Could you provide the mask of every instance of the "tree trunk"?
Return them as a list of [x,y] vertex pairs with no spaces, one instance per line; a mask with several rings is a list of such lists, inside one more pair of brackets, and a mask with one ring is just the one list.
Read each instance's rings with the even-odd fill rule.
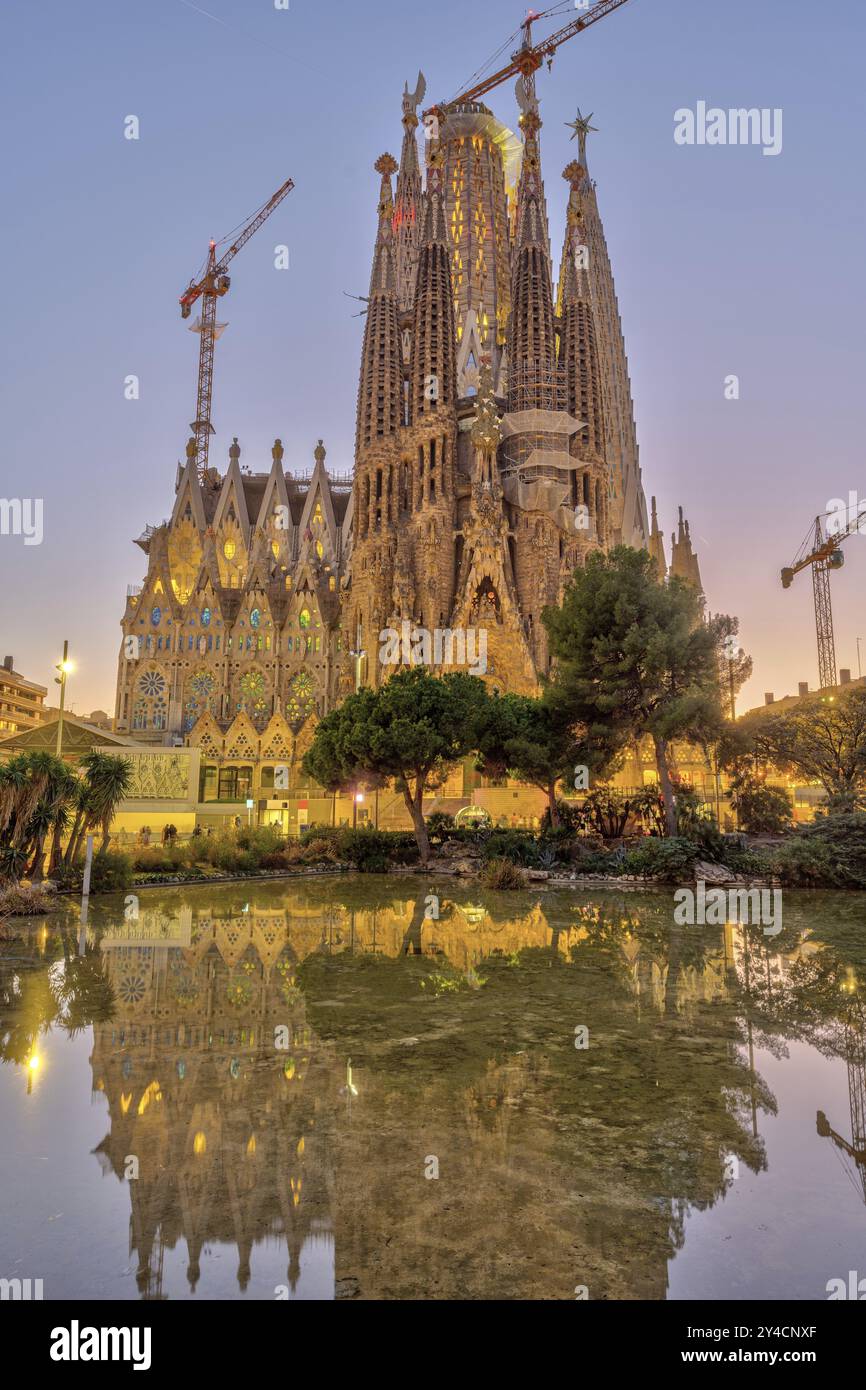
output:
[[412,820],[422,866],[426,868],[430,855],[430,847],[426,824],[423,815],[423,778],[419,777],[414,798],[406,784],[404,791],[404,798]]
[[555,781],[548,784],[547,791],[549,807],[549,812],[551,829],[559,829],[561,823],[558,811],[556,797],[556,783]]
[[37,837],[35,853],[31,862],[29,875],[32,882],[42,882],[44,875],[44,845],[47,831],[43,831]]
[[80,811],[76,813],[63,858],[64,865],[70,865],[73,861],[73,854],[79,834],[81,823],[84,813]]
[[54,879],[61,864],[62,835],[58,826],[53,827],[51,854],[49,864],[49,877]]
[[110,831],[111,817],[102,822],[102,838],[97,857],[102,858],[106,853],[110,843]]
[[668,837],[675,836],[677,832],[677,816],[673,789],[668,764],[668,742],[660,736],[654,736],[654,742],[657,767],[664,804],[665,816],[665,832]]

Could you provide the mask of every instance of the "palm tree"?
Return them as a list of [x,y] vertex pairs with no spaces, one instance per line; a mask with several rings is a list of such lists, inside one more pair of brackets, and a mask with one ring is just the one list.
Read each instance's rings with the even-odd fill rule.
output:
[[111,824],[118,807],[129,792],[132,774],[132,765],[129,760],[109,755],[93,754],[88,756],[93,759],[99,759],[98,766],[94,764],[93,772],[88,774],[93,786],[93,800],[97,820],[101,827],[103,836],[99,854],[104,856],[109,846]]
[[43,879],[46,837],[51,829],[56,830],[58,820],[64,822],[68,819],[67,806],[74,792],[76,783],[74,775],[65,763],[52,757],[47,786],[31,818],[30,831],[33,854],[29,869],[29,877],[37,883]]
[[42,852],[46,833],[55,809],[69,796],[75,780],[62,762],[47,752],[21,753],[0,768],[0,874],[16,880],[31,861],[35,873],[41,878]]
[[117,808],[128,792],[131,779],[131,764],[129,760],[93,751],[80,760],[85,773],[84,786],[86,790],[84,798],[85,812],[75,850],[77,854],[81,839],[86,831],[97,826],[101,826],[102,840],[99,851],[100,857],[106,853],[110,838],[110,827]]

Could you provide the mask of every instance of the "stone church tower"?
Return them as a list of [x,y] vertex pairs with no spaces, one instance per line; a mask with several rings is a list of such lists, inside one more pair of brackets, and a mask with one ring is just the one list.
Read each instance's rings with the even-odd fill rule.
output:
[[556,288],[554,284],[540,139],[542,124],[532,76],[517,81],[520,136],[513,134],[480,102],[447,105],[425,131],[426,188],[420,174],[417,109],[426,88],[422,74],[414,93],[404,92],[401,161],[394,195],[395,160],[384,154],[374,166],[381,177],[378,227],[360,376],[351,576],[347,590],[347,627],[352,642],[344,664],[342,689],[381,684],[390,672],[378,659],[385,629],[485,631],[488,649],[487,679],[498,688],[534,692],[550,666],[542,611],[559,600],[570,576],[593,549],[650,544],[650,529],[639,469],[626,355],[594,185],[585,168],[588,120],[577,117],[580,155],[563,173],[569,188],[566,232]]
[[[424,132],[422,160],[418,111],[426,88],[421,74],[414,92],[403,92],[401,158],[386,153],[377,160],[378,215],[360,372],[354,466],[331,473],[321,440],[309,472],[291,472],[277,438],[268,470],[248,469],[235,439],[225,472],[196,476],[194,440],[178,470],[171,517],[138,537],[148,568],[142,583],[128,589],[118,670],[115,728],[149,743],[198,745],[207,776],[219,774],[218,799],[241,798],[249,764],[288,764],[294,778],[319,718],[355,688],[380,685],[393,671],[381,661],[383,631],[442,633],[449,639],[432,665],[439,671],[460,664],[460,634],[485,635],[485,679],[496,689],[534,693],[550,665],[542,616],[589,553],[623,543],[650,549],[661,575],[668,572],[655,507],[650,528],[639,466],[626,355],[595,187],[586,170],[588,119],[578,116],[579,157],[563,171],[568,189],[566,234],[555,285],[541,154],[541,119],[532,76],[518,80],[519,135],[507,128],[480,102],[452,104]],[[681,517],[671,569],[701,584],[687,523]]]

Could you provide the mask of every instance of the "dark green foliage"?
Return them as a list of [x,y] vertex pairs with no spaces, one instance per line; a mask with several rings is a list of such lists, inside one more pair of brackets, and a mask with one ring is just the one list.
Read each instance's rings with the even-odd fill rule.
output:
[[104,853],[94,855],[91,872],[91,892],[96,893],[118,892],[129,887],[133,880],[133,869],[131,857],[127,854],[107,849]]
[[427,830],[431,841],[442,841],[455,827],[455,821],[453,816],[444,812],[437,811],[430,814],[426,819]]
[[504,859],[514,864],[526,867],[540,867],[540,840],[531,834],[520,830],[498,829],[490,832],[483,841],[482,854],[486,862]]
[[590,554],[584,568],[577,570],[559,609],[546,609],[543,616],[556,666],[549,694],[574,722],[591,729],[602,725],[609,737],[653,737],[669,834],[675,831],[674,789],[671,783],[668,747],[673,738],[701,742],[717,736],[722,725],[718,651],[722,632],[720,617],[705,623],[698,591],[676,578],[660,584],[648,552],[618,546],[609,554]]
[[792,824],[792,804],[790,795],[783,787],[766,784],[761,778],[746,775],[734,780],[731,790],[731,804],[737,814],[740,827],[748,834],[781,834],[790,829]]
[[866,813],[855,812],[846,814],[818,816],[813,823],[803,828],[776,852],[774,865],[783,883],[861,889],[866,889]]
[[429,838],[422,811],[424,793],[438,787],[457,763],[477,747],[481,717],[489,700],[482,680],[459,671],[437,679],[419,667],[399,671],[378,690],[362,689],[326,716],[317,727],[314,740],[303,761],[304,772],[328,790],[381,786],[391,780],[402,794],[412,820],[422,863],[429,859]]
[[677,883],[693,878],[695,864],[702,856],[703,852],[699,845],[681,837],[671,837],[664,839],[647,837],[625,856],[620,873],[658,879],[664,882]]

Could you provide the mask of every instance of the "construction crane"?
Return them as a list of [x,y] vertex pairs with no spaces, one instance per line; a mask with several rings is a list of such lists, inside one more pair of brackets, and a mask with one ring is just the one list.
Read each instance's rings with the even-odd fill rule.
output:
[[[511,57],[509,64],[455,97],[454,104],[461,104],[478,100],[513,76],[521,76],[528,81],[546,60],[550,63],[560,46],[599,20],[625,4],[628,0],[599,0],[581,15],[540,43],[532,45],[532,24],[564,9],[562,4],[540,12],[531,10],[521,26],[524,32],[524,43]],[[424,112],[425,116],[441,115],[441,107],[435,106]]]
[[[815,518],[791,566],[781,569],[782,588],[788,589],[798,573],[811,565],[812,571],[819,668],[819,684],[821,689],[834,688],[837,682],[837,674],[830,585],[830,572],[842,568],[845,560],[840,546],[849,536],[858,532],[864,517],[859,514],[850,517],[844,526],[839,526],[835,513],[827,513]],[[827,518],[833,516],[835,524],[832,528],[825,525]]]
[[211,413],[215,341],[219,335],[216,314],[217,301],[228,292],[231,282],[226,270],[231,261],[294,187],[293,181],[289,178],[252,217],[222,255],[217,256],[217,243],[212,240],[209,245],[206,269],[200,280],[193,279],[180,298],[181,314],[184,319],[188,318],[196,301],[202,299],[201,318],[196,328],[200,335],[200,343],[196,414],[190,427],[194,434],[196,471],[200,482],[205,481],[208,469],[209,442],[212,432]]

